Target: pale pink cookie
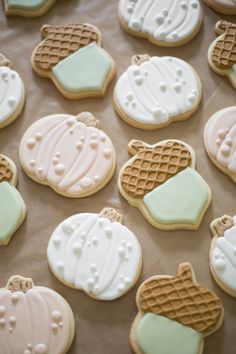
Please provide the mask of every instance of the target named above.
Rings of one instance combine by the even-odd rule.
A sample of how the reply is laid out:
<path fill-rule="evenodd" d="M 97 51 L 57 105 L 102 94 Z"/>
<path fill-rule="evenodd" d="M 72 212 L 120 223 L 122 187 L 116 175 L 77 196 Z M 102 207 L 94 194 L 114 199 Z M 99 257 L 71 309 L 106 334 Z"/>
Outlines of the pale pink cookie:
<path fill-rule="evenodd" d="M 58 114 L 45 117 L 37 121 L 28 128 L 21 141 L 20 148 L 20 160 L 22 167 L 29 177 L 39 183 L 49 186 L 57 192 L 67 197 L 80 198 L 93 194 L 105 186 L 109 181 L 113 175 L 116 163 L 115 152 L 113 145 L 110 139 L 104 132 L 99 129 L 99 121 L 95 119 L 91 113 L 85 112 L 75 116 L 64 114 Z"/>
<path fill-rule="evenodd" d="M 216 166 L 219 169 L 227 175 L 236 183 L 236 106 L 232 106 L 221 110 L 216 113 L 210 118 L 206 124 L 204 132 L 204 137 L 205 147 L 209 157 Z"/>
<path fill-rule="evenodd" d="M 225 14 L 232 15 L 236 14 L 236 0 L 203 0 L 207 5 L 215 11 L 219 13 Z"/>
<path fill-rule="evenodd" d="M 70 307 L 63 297 L 56 292 L 48 288 L 34 285 L 32 279 L 15 275 L 10 278 L 5 288 L 0 289 L 0 353 L 5 354 L 9 353 L 14 354 L 66 354 L 71 346 L 74 337 L 75 329 L 73 314 Z"/>

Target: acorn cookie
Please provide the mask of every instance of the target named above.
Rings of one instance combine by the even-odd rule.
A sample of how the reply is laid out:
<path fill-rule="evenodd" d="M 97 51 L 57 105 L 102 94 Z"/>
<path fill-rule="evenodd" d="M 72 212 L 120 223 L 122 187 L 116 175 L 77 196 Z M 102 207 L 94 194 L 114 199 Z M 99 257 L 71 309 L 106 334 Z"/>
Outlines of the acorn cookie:
<path fill-rule="evenodd" d="M 9 353 L 14 354 L 66 354 L 71 346 L 74 337 L 75 327 L 73 314 L 70 307 L 64 298 L 56 292 L 48 288 L 34 285 L 32 279 L 19 276 L 12 276 L 9 280 L 6 287 L 0 290 L 0 352 L 3 354 Z"/>
<path fill-rule="evenodd" d="M 106 94 L 107 89 L 115 74 L 115 65 L 113 60 L 107 52 L 101 47 L 102 41 L 101 33 L 95 26 L 88 24 L 74 24 L 65 26 L 54 26 L 44 25 L 41 29 L 43 40 L 36 48 L 33 53 L 31 61 L 34 70 L 39 76 L 50 78 L 61 93 L 68 99 L 79 99 L 89 97 L 102 97 Z"/>
<path fill-rule="evenodd" d="M 20 160 L 22 167 L 28 176 L 37 182 L 49 186 L 58 193 L 68 197 L 79 198 L 93 194 L 105 186 L 113 176 L 116 162 L 114 147 L 110 139 L 104 132 L 99 129 L 99 122 L 91 113 L 85 112 L 75 116 L 64 114 L 57 114 L 45 117 L 37 121 L 31 126 L 27 130 L 22 139 L 20 145 Z"/>
<path fill-rule="evenodd" d="M 0 53 L 0 129 L 3 128 L 13 122 L 21 113 L 23 109 L 25 101 L 25 93 L 24 84 L 21 78 L 17 72 L 11 69 L 11 63 L 4 55 Z"/>
<path fill-rule="evenodd" d="M 16 231 L 21 225 L 25 219 L 26 211 L 26 207 L 24 202 L 19 192 L 15 187 L 17 183 L 17 172 L 16 167 L 12 160 L 5 156 L 0 153 L 0 246 L 4 246 L 8 244 L 11 238 Z"/>
<path fill-rule="evenodd" d="M 203 0 L 207 5 L 215 11 L 222 14 L 235 15 L 236 13 L 236 0 Z"/>
<path fill-rule="evenodd" d="M 236 216 L 232 217 L 225 215 L 220 218 L 214 220 L 210 225 L 211 231 L 213 238 L 211 243 L 210 258 L 210 266 L 212 274 L 214 278 L 217 283 L 225 292 L 234 297 L 236 297 L 236 231 Z"/>
<path fill-rule="evenodd" d="M 139 311 L 132 326 L 130 336 L 130 340 L 133 351 L 137 354 L 202 354 L 204 346 L 204 338 L 213 333 L 220 327 L 223 321 L 224 313 L 223 305 L 218 297 L 212 292 L 205 287 L 197 283 L 191 264 L 187 263 L 182 263 L 179 267 L 177 276 L 156 275 L 146 280 L 139 288 L 136 297 L 137 306 Z"/>
<path fill-rule="evenodd" d="M 5 9 L 5 13 L 8 15 L 17 15 L 27 17 L 35 17 L 40 16 L 47 12 L 52 6 L 56 1 L 57 0 L 4 0 Z"/>
<path fill-rule="evenodd" d="M 232 106 L 221 110 L 216 113 L 210 118 L 206 124 L 204 132 L 204 141 L 206 150 L 210 159 L 216 166 L 220 170 L 227 175 L 236 183 L 236 106 Z"/>
<path fill-rule="evenodd" d="M 142 263 L 142 250 L 136 237 L 123 223 L 123 216 L 114 209 L 110 208 L 105 208 L 100 214 L 88 213 L 83 213 L 74 215 L 63 221 L 52 234 L 48 247 L 48 260 L 51 270 L 59 280 L 70 287 L 83 290 L 89 295 L 94 298 L 102 300 L 113 300 L 123 295 L 131 289 L 135 284 L 140 274 Z"/>
<path fill-rule="evenodd" d="M 156 228 L 165 230 L 186 229 L 197 230 L 204 215 L 211 201 L 211 191 L 207 184 L 195 169 L 195 154 L 192 148 L 184 142 L 173 139 L 169 139 L 150 145 L 141 141 L 133 140 L 129 143 L 128 148 L 129 154 L 134 155 L 121 169 L 119 175 L 118 186 L 121 194 L 130 204 L 138 208 L 146 219 Z"/>
<path fill-rule="evenodd" d="M 202 11 L 201 6 L 198 0 L 187 0 L 183 1 L 177 0 L 167 0 L 163 1 L 157 0 L 119 0 L 119 16 L 122 27 L 129 33 L 135 36 L 142 37 L 148 39 L 150 42 L 159 46 L 171 47 L 183 45 L 191 40 L 196 36 L 200 29 L 202 24 Z"/>
<path fill-rule="evenodd" d="M 115 110 L 122 119 L 132 126 L 147 130 L 157 129 L 168 125 L 174 121 L 184 120 L 190 117 L 196 110 L 200 103 L 202 95 L 201 83 L 197 73 L 189 64 L 182 60 L 174 57 L 150 57 L 147 55 L 134 55 L 131 60 L 131 64 L 118 80 L 115 87 L 114 94 L 114 102 Z"/>
<path fill-rule="evenodd" d="M 235 53 L 236 49 L 236 24 L 231 23 L 224 20 L 221 20 L 216 23 L 215 31 L 219 37 L 215 39 L 215 40 L 210 46 L 208 52 L 208 60 L 209 64 L 214 71 L 219 75 L 227 77 L 231 83 L 236 90 L 236 57 Z"/>

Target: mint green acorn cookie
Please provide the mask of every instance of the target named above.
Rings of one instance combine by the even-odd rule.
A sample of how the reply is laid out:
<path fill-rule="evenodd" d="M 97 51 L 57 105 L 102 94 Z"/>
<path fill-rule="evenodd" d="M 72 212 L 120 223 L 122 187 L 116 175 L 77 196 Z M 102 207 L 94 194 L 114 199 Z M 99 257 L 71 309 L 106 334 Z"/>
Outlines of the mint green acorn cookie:
<path fill-rule="evenodd" d="M 25 219 L 26 211 L 26 207 L 24 202 L 19 192 L 15 187 L 17 180 L 17 172 L 15 164 L 8 158 L 0 153 L 0 246 L 4 246 L 8 244 L 11 238 L 16 231 L 21 225 Z"/>

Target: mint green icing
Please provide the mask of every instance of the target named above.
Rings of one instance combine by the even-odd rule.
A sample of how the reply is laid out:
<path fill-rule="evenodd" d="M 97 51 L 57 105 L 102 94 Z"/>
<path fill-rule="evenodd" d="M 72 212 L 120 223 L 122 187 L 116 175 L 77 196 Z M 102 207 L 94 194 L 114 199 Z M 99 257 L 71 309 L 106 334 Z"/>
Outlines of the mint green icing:
<path fill-rule="evenodd" d="M 105 51 L 95 43 L 92 43 L 80 49 L 57 64 L 52 70 L 53 74 L 57 81 L 60 86 L 68 91 L 76 92 L 85 91 L 101 91 L 112 69 L 112 63 L 111 59 Z"/>
<path fill-rule="evenodd" d="M 190 224 L 195 225 L 197 222 L 207 202 L 209 191 L 206 184 L 202 178 L 197 172 L 197 171 L 191 168 L 187 168 L 168 180 L 163 184 L 144 196 L 144 203 L 148 211 L 156 222 L 163 224 Z"/>
<path fill-rule="evenodd" d="M 139 322 L 137 328 L 136 335 L 137 343 L 143 354 L 198 354 L 200 350 L 201 345 L 203 342 L 203 338 L 202 334 L 196 331 L 189 327 L 183 325 L 177 322 L 162 316 L 151 313 L 147 313 Z"/>
<path fill-rule="evenodd" d="M 9 8 L 12 9 L 20 9 L 28 11 L 40 9 L 41 7 L 51 0 L 6 0 L 6 2 Z"/>
<path fill-rule="evenodd" d="M 0 242 L 6 241 L 11 237 L 18 227 L 22 217 L 24 204 L 23 206 L 22 200 L 16 188 L 7 182 L 1 182 L 0 185 Z"/>

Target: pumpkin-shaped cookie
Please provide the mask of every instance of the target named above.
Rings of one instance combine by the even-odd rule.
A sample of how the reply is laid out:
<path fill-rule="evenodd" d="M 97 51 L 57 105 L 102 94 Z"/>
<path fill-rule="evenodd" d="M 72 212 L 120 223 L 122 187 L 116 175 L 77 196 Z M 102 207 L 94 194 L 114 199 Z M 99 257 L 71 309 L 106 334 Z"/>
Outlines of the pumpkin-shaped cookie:
<path fill-rule="evenodd" d="M 25 93 L 24 84 L 21 78 L 18 73 L 10 68 L 11 64 L 9 60 L 2 54 L 0 54 L 0 129 L 3 128 L 13 122 L 21 113 L 23 109 L 25 101 Z"/>
<path fill-rule="evenodd" d="M 210 266 L 212 274 L 215 280 L 220 287 L 229 294 L 234 297 L 236 297 L 236 216 L 232 217 L 225 215 L 220 218 L 216 219 L 212 222 L 210 226 L 212 235 L 213 236 L 211 244 L 210 257 Z"/>
<path fill-rule="evenodd" d="M 14 162 L 4 155 L 0 154 L 0 246 L 7 245 L 11 239 L 13 235 L 23 222 L 25 218 L 26 212 L 26 207 L 24 202 L 19 192 L 15 187 L 17 180 L 17 171 Z"/>
<path fill-rule="evenodd" d="M 139 312 L 131 328 L 130 339 L 132 347 L 135 353 L 140 354 L 203 354 L 204 338 L 217 330 L 222 325 L 224 313 L 223 306 L 220 300 L 215 294 L 205 287 L 197 283 L 195 275 L 191 266 L 188 262 L 180 264 L 177 276 L 156 275 L 143 282 L 137 291 L 136 301 Z"/>
<path fill-rule="evenodd" d="M 12 354 L 66 354 L 71 346 L 74 336 L 74 320 L 72 312 L 68 304 L 63 297 L 54 291 L 48 288 L 34 285 L 32 279 L 19 276 L 14 276 L 10 278 L 6 287 L 0 290 L 0 350 L 1 354 L 11 353 Z"/>
<path fill-rule="evenodd" d="M 136 237 L 126 226 L 122 225 L 123 217 L 111 208 L 105 208 L 100 214 L 88 213 L 77 214 L 70 217 L 61 223 L 54 231 L 49 242 L 48 249 L 48 260 L 51 270 L 60 281 L 71 287 L 85 291 L 88 295 L 101 300 L 113 300 L 123 295 L 134 286 L 140 274 L 142 263 L 142 254 L 140 245 Z"/>
<path fill-rule="evenodd" d="M 58 114 L 45 117 L 35 122 L 26 132 L 21 140 L 20 149 L 20 159 L 22 167 L 29 177 L 38 182 L 49 186 L 60 194 L 70 197 L 79 198 L 93 194 L 105 186 L 111 178 L 114 172 L 115 166 L 115 151 L 112 143 L 110 139 L 105 133 L 98 129 L 99 123 L 90 113 L 84 112 L 77 116 L 73 116 L 65 114 Z"/>
<path fill-rule="evenodd" d="M 138 208 L 146 219 L 157 228 L 166 230 L 185 229 L 198 229 L 204 214 L 209 206 L 211 199 L 211 191 L 207 184 L 195 169 L 195 154 L 192 148 L 184 142 L 173 139 L 169 139 L 150 145 L 141 141 L 133 140 L 129 143 L 128 148 L 129 154 L 135 155 L 120 169 L 118 185 L 121 194 L 130 204 Z"/>

